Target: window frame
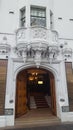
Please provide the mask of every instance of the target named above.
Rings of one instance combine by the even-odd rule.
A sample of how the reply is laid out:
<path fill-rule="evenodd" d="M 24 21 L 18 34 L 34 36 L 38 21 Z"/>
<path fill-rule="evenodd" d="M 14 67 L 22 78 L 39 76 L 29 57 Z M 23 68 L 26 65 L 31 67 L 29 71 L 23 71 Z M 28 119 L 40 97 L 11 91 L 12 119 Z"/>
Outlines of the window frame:
<path fill-rule="evenodd" d="M 21 27 L 25 27 L 26 17 L 26 7 L 24 7 L 20 9 L 20 25 Z M 22 15 L 22 13 L 23 13 L 23 14 Z M 24 21 L 23 22 L 23 20 L 24 20 Z"/>
<path fill-rule="evenodd" d="M 35 6 L 31 6 L 30 9 L 30 26 L 37 26 L 46 27 L 46 7 Z M 37 24 L 33 25 L 31 22 L 32 17 L 33 18 L 36 18 L 37 20 L 40 19 L 42 20 L 43 18 L 45 20 L 45 24 L 42 26 L 41 24 Z M 32 16 L 31 11 L 32 9 L 40 12 L 43 11 L 45 16 L 33 15 Z"/>

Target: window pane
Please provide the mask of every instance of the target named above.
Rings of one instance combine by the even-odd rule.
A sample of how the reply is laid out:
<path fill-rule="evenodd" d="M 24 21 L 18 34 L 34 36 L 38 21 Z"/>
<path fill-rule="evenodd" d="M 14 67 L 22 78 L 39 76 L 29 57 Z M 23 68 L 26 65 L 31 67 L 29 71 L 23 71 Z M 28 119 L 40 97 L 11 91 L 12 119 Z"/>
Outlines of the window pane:
<path fill-rule="evenodd" d="M 22 11 L 21 12 L 21 17 L 25 17 L 25 10 L 24 10 Z"/>
<path fill-rule="evenodd" d="M 42 26 L 46 26 L 46 10 L 45 9 L 37 8 L 31 8 L 31 26 L 37 25 Z"/>
<path fill-rule="evenodd" d="M 31 26 L 37 25 L 42 26 L 46 26 L 46 23 L 45 18 L 42 18 L 38 17 L 40 18 L 35 17 L 31 17 Z"/>
<path fill-rule="evenodd" d="M 20 10 L 21 12 L 21 27 L 25 26 L 25 9 Z"/>

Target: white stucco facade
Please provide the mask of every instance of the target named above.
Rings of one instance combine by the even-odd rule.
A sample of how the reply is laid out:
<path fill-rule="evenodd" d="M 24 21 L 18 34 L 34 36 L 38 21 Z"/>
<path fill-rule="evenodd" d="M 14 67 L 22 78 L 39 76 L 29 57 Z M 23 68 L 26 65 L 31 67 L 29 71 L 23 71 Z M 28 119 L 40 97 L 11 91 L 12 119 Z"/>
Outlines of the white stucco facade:
<path fill-rule="evenodd" d="M 9 109 L 13 111 L 11 115 L 6 115 L 0 116 L 0 127 L 7 126 L 13 126 L 15 121 L 15 106 L 16 86 L 16 79 L 17 75 L 21 70 L 33 67 L 40 68 L 44 68 L 42 69 L 48 70 L 54 75 L 55 81 L 56 102 L 57 117 L 61 119 L 62 122 L 67 121 L 73 121 L 73 112 L 69 112 L 68 110 L 69 106 L 68 95 L 66 78 L 65 65 L 65 60 L 68 62 L 73 62 L 73 17 L 72 13 L 73 11 L 72 4 L 73 6 L 73 1 L 71 0 L 21 0 L 1 0 L 0 3 L 0 19 L 1 17 L 0 24 L 0 59 L 8 59 L 7 77 L 6 84 L 5 106 L 5 110 Z M 38 7 L 42 8 L 41 7 L 46 9 L 46 27 L 40 27 L 36 26 L 32 27 L 30 25 L 30 12 L 31 6 Z M 26 18 L 25 27 L 21 27 L 20 24 L 20 11 L 24 6 L 26 10 L 25 13 Z M 45 56 L 43 60 L 41 57 L 42 49 L 44 52 L 48 50 L 46 49 L 49 48 L 49 52 L 50 56 L 46 57 Z M 32 45 L 32 49 L 37 53 L 35 54 L 30 55 L 29 59 L 26 53 L 27 51 L 31 51 L 31 47 Z M 50 17 L 50 11 L 52 11 L 53 17 L 53 27 L 51 30 Z M 64 50 L 68 50 L 64 52 L 71 54 L 70 55 L 70 57 L 67 57 L 63 51 Z M 62 107 L 63 107 L 66 106 L 67 110 L 63 112 Z M 32 58 L 32 56 L 34 57 L 36 58 Z M 70 51 L 68 51 L 69 48 Z"/>

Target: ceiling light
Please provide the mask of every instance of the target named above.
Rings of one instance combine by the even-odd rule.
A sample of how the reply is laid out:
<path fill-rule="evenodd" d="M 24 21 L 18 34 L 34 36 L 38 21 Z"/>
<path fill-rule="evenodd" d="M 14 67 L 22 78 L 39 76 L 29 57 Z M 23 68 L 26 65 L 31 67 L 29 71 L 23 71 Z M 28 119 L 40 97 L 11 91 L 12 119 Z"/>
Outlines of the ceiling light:
<path fill-rule="evenodd" d="M 43 84 L 43 81 L 38 81 L 38 84 Z"/>

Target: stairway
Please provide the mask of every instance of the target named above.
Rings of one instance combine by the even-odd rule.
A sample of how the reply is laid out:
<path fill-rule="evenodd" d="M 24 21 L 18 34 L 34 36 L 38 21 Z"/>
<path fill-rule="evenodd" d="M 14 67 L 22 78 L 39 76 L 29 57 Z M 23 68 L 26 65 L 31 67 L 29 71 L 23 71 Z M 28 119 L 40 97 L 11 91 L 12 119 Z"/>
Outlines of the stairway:
<path fill-rule="evenodd" d="M 7 60 L 0 60 L 0 115 L 4 115 L 4 111 L 5 101 L 5 96 L 6 86 L 6 82 L 7 68 Z"/>
<path fill-rule="evenodd" d="M 38 109 L 33 109 L 28 111 L 28 113 L 27 113 L 21 117 L 17 118 L 15 121 L 15 127 L 19 127 L 23 126 L 26 127 L 41 126 L 48 125 L 52 125 L 60 123 L 60 119 L 53 115 L 50 109 L 51 108 L 42 108 L 44 109 L 40 108 Z"/>
<path fill-rule="evenodd" d="M 48 108 L 49 107 L 44 95 L 36 95 L 38 96 L 34 96 L 35 101 L 37 109 L 38 108 Z"/>

